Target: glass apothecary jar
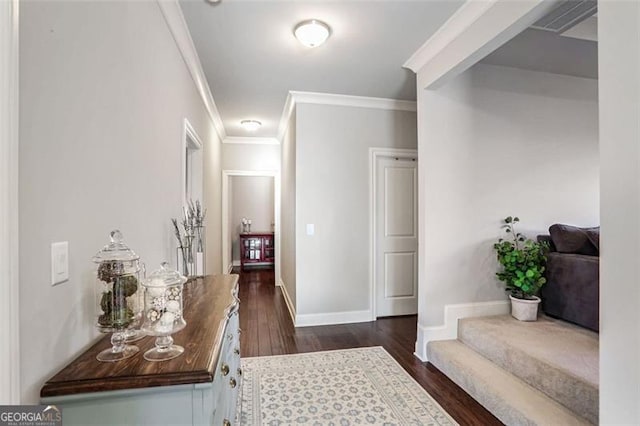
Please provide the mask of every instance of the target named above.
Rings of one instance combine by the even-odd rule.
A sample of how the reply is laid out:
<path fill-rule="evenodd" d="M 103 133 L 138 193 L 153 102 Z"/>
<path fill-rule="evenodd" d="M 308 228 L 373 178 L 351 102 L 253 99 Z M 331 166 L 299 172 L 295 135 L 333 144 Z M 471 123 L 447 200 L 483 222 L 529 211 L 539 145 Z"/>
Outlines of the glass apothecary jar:
<path fill-rule="evenodd" d="M 144 294 L 144 322 L 141 329 L 148 335 L 157 336 L 155 347 L 145 352 L 144 358 L 149 361 L 162 361 L 172 359 L 184 353 L 184 348 L 174 344 L 171 335 L 183 329 L 186 325 L 183 315 L 183 285 L 188 280 L 177 271 L 170 268 L 167 262 L 163 262 L 158 270 L 150 274 L 143 280 Z"/>
<path fill-rule="evenodd" d="M 120 230 L 115 230 L 110 233 L 110 242 L 91 259 L 97 264 L 95 293 L 96 297 L 96 326 L 101 333 L 112 333 L 111 341 L 112 347 L 103 351 L 97 355 L 97 360 L 105 362 L 113 362 L 128 358 L 136 354 L 139 350 L 138 346 L 126 344 L 127 337 L 135 339 L 140 337 L 137 332 L 141 324 L 143 306 L 142 293 L 140 286 L 140 276 L 143 269 L 139 256 L 124 243 Z"/>

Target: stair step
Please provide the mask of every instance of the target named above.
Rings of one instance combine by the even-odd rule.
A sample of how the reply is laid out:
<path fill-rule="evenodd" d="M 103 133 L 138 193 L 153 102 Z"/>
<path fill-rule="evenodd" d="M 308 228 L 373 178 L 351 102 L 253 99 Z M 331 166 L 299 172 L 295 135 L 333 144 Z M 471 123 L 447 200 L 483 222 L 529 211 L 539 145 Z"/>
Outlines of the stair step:
<path fill-rule="evenodd" d="M 523 322 L 506 315 L 499 316 L 461 319 L 458 324 L 458 339 L 463 343 L 497 365 L 576 413 L 584 417 L 594 424 L 598 424 L 599 394 L 598 363 L 599 342 L 597 333 L 557 320 L 542 316 L 537 322 Z"/>
<path fill-rule="evenodd" d="M 565 407 L 493 363 L 458 340 L 430 341 L 427 346 L 427 355 L 430 362 L 505 424 L 510 425 L 586 425 L 591 424 L 585 419 L 580 417 Z"/>

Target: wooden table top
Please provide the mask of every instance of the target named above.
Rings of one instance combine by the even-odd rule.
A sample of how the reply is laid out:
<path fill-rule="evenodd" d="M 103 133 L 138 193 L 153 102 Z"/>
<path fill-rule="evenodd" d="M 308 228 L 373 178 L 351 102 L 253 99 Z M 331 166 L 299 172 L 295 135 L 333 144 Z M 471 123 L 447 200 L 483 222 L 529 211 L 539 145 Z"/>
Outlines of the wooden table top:
<path fill-rule="evenodd" d="M 272 231 L 265 231 L 261 232 L 257 231 L 255 232 L 241 232 L 240 235 L 242 237 L 253 237 L 270 236 L 274 236 L 274 232 Z"/>
<path fill-rule="evenodd" d="M 134 343 L 140 348 L 139 353 L 128 359 L 113 363 L 97 361 L 96 354 L 110 347 L 110 334 L 106 335 L 45 383 L 41 391 L 41 397 L 68 395 L 82 393 L 185 384 L 204 383 L 213 381 L 215 367 L 218 360 L 225 320 L 230 312 L 235 309 L 238 300 L 233 294 L 237 289 L 238 275 L 216 275 L 194 280 L 185 284 L 183 296 L 184 309 L 183 313 L 187 326 L 173 335 L 175 344 L 185 347 L 182 355 L 169 361 L 155 362 L 146 361 L 143 357 L 144 352 L 155 346 L 155 337 L 149 336 Z"/>

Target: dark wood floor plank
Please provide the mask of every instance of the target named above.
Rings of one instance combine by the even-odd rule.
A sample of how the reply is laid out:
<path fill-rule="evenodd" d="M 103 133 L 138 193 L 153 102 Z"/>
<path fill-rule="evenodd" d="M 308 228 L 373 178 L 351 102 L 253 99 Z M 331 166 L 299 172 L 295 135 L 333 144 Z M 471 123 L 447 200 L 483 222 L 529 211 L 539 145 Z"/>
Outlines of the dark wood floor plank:
<path fill-rule="evenodd" d="M 288 354 L 372 346 L 382 346 L 460 425 L 501 425 L 502 423 L 431 364 L 422 362 L 413 354 L 417 330 L 417 316 L 382 318 L 374 322 L 341 325 L 295 328 L 292 321 L 280 288 L 274 286 L 274 277 L 273 270 L 262 270 L 234 271 L 240 274 L 240 321 L 243 332 L 241 338 L 241 352 L 243 357 Z"/>

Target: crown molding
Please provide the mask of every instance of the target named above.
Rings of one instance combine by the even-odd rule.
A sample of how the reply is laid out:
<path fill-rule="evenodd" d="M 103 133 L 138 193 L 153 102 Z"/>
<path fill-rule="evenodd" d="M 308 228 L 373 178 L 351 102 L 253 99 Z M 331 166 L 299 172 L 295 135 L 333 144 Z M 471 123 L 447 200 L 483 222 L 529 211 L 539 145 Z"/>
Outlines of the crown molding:
<path fill-rule="evenodd" d="M 311 92 L 293 91 L 289 92 L 295 103 L 331 105 L 378 109 L 391 110 L 408 111 L 415 112 L 417 109 L 415 101 L 398 100 L 394 99 L 347 95 Z"/>
<path fill-rule="evenodd" d="M 439 53 L 445 49 L 449 44 L 472 26 L 497 0 L 488 0 L 484 1 L 467 1 L 419 48 L 412 55 L 402 66 L 411 70 L 416 73 L 428 62 L 434 58 Z"/>
<path fill-rule="evenodd" d="M 417 112 L 417 106 L 415 101 L 400 100 L 385 98 L 358 96 L 326 93 L 295 91 L 289 91 L 285 103 L 278 128 L 278 133 L 277 140 L 282 141 L 287 128 L 288 123 L 296 104 L 314 104 L 378 109 Z"/>
<path fill-rule="evenodd" d="M 286 99 L 278 128 L 277 139 L 282 143 L 283 139 L 288 127 L 288 123 L 292 114 L 294 110 L 295 104 L 292 94 L 292 92 L 288 92 Z"/>
<path fill-rule="evenodd" d="M 280 143 L 277 138 L 265 137 L 248 137 L 226 136 L 222 142 L 226 144 L 244 144 L 267 145 L 279 145 Z"/>
<path fill-rule="evenodd" d="M 449 79 L 463 72 L 532 24 L 557 6 L 557 2 L 548 0 L 468 0 L 402 65 L 418 74 L 417 81 L 417 89 L 436 88 L 441 86 Z"/>
<path fill-rule="evenodd" d="M 189 72 L 200 95 L 207 111 L 213 123 L 220 140 L 224 140 L 227 137 L 221 117 L 215 103 L 198 55 L 180 6 L 178 0 L 157 0 L 157 2 Z"/>

